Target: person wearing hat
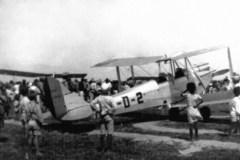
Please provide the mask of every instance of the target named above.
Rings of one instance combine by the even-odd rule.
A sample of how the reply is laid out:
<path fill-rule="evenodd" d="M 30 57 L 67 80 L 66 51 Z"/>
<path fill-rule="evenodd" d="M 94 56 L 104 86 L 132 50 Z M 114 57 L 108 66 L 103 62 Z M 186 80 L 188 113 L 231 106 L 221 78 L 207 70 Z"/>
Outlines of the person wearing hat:
<path fill-rule="evenodd" d="M 37 93 L 33 90 L 29 90 L 28 95 L 28 97 L 30 101 L 27 106 L 26 110 L 27 120 L 28 138 L 28 150 L 29 152 L 32 144 L 32 143 L 34 144 L 36 151 L 36 155 L 38 156 L 42 156 L 42 154 L 39 149 L 39 142 L 38 138 L 41 134 L 41 126 L 43 122 L 43 117 L 42 112 L 40 106 L 37 102 L 36 97 L 37 97 Z M 28 151 L 26 154 L 26 158 L 28 158 Z"/>
<path fill-rule="evenodd" d="M 101 88 L 102 94 L 93 100 L 90 104 L 93 110 L 100 114 L 100 123 L 99 121 L 100 128 L 100 134 L 101 132 L 100 141 L 101 145 L 100 147 L 100 151 L 103 152 L 107 151 L 112 149 L 112 135 L 114 131 L 114 122 L 111 116 L 112 116 L 115 111 L 117 107 L 117 106 L 113 98 L 114 97 L 112 97 L 108 95 L 109 91 L 109 87 L 106 83 L 102 83 Z M 105 146 L 105 138 L 107 135 L 107 146 Z"/>

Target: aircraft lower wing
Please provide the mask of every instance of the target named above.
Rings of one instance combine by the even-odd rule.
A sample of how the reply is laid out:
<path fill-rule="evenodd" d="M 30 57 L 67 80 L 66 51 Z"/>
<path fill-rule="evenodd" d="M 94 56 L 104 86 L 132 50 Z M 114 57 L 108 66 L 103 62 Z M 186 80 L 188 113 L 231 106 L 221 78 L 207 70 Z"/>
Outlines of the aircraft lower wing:
<path fill-rule="evenodd" d="M 216 104 L 229 103 L 230 101 L 234 96 L 232 90 L 228 91 L 224 91 L 213 93 L 205 94 L 201 95 L 203 99 L 204 102 L 199 106 L 206 106 Z M 182 102 L 178 104 L 172 106 L 171 108 L 177 108 L 186 107 L 186 101 L 184 102 Z"/>

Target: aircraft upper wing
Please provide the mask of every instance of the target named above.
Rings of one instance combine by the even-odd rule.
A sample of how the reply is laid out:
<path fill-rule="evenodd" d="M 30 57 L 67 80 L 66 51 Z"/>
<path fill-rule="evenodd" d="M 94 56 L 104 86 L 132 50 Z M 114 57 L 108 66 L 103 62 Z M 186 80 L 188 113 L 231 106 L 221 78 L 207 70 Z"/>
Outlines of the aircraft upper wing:
<path fill-rule="evenodd" d="M 139 65 L 143 65 L 156 62 L 159 61 L 165 61 L 170 59 L 163 56 L 153 56 L 151 57 L 142 57 L 126 58 L 112 59 L 104 61 L 93 66 L 91 67 L 108 67 L 125 66 L 130 66 Z"/>
<path fill-rule="evenodd" d="M 88 74 L 82 73 L 84 74 L 70 73 L 68 74 L 73 78 L 81 78 L 86 76 Z M 62 78 L 63 75 L 61 74 L 55 74 L 54 77 L 57 78 Z M 52 74 L 51 73 L 51 75 L 52 75 Z"/>
<path fill-rule="evenodd" d="M 220 46 L 210 47 L 202 49 L 189 52 L 186 52 L 181 54 L 171 58 L 173 59 L 171 60 L 177 60 L 182 59 L 188 57 L 190 57 L 205 53 L 215 51 L 220 49 L 227 48 L 227 46 L 223 46 L 224 45 Z"/>
<path fill-rule="evenodd" d="M 38 73 L 32 72 L 18 71 L 14 70 L 0 69 L 0 74 L 5 75 L 19 76 L 26 77 L 38 77 L 45 76 L 43 77 L 48 76 L 52 76 L 53 74 Z M 75 78 L 79 78 L 84 77 L 88 74 L 68 74 Z M 62 74 L 55 74 L 55 78 L 62 78 Z"/>

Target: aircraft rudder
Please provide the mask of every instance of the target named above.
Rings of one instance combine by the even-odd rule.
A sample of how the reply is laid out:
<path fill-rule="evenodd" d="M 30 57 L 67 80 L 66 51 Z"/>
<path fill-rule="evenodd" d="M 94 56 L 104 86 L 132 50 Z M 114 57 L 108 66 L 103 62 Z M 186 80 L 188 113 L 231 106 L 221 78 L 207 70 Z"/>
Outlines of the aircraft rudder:
<path fill-rule="evenodd" d="M 49 109 L 55 119 L 56 118 L 57 120 L 61 120 L 61 119 L 67 112 L 63 95 L 60 82 L 57 80 L 51 77 L 46 77 L 45 80 L 44 88 L 45 92 L 45 101 L 46 105 Z"/>

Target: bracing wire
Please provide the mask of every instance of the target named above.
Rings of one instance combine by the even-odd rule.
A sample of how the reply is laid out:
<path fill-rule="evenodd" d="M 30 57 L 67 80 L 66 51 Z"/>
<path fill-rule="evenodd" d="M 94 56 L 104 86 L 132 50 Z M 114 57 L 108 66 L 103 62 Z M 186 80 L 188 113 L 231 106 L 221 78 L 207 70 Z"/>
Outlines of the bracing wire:
<path fill-rule="evenodd" d="M 120 72 L 121 72 L 125 79 L 127 79 L 124 73 L 120 67 Z"/>
<path fill-rule="evenodd" d="M 149 75 L 152 76 L 152 75 L 139 65 L 137 66 L 139 67 Z"/>
<path fill-rule="evenodd" d="M 123 68 L 128 72 L 130 72 L 129 69 L 130 68 L 122 67 Z M 135 72 L 134 71 L 134 75 L 139 76 L 141 75 L 139 74 Z"/>

